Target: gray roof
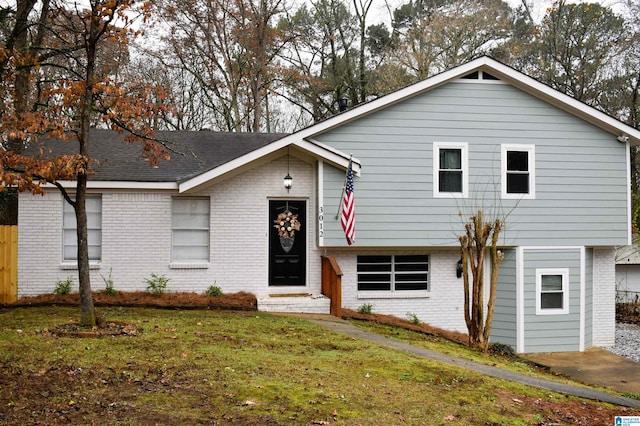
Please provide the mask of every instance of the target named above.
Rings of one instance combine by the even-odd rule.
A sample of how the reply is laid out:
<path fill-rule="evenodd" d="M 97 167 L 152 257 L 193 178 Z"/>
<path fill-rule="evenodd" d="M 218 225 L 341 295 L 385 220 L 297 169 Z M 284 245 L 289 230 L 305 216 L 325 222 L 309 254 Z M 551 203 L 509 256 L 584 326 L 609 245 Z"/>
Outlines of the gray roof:
<path fill-rule="evenodd" d="M 94 174 L 90 175 L 90 180 L 99 181 L 168 182 L 180 182 L 217 167 L 279 139 L 287 135 L 278 133 L 238 133 L 203 131 L 178 131 L 158 132 L 155 137 L 170 149 L 170 161 L 160 161 L 158 166 L 150 166 L 148 162 L 142 158 L 142 144 L 123 141 L 125 134 L 103 129 L 92 129 L 90 133 L 89 155 L 97 161 L 92 167 Z M 38 142 L 29 147 L 24 154 L 37 155 L 41 146 L 45 145 L 47 155 L 73 154 L 78 152 L 76 140 L 63 141 L 55 139 L 41 138 Z"/>

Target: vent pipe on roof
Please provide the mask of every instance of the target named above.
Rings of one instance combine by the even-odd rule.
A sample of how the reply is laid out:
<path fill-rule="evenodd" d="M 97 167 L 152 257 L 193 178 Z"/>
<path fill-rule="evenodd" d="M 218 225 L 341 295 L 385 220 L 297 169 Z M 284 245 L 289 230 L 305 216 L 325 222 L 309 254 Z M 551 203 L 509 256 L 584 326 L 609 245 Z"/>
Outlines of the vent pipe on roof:
<path fill-rule="evenodd" d="M 348 108 L 348 99 L 344 98 L 341 98 L 338 100 L 339 112 L 343 112 L 347 110 Z"/>

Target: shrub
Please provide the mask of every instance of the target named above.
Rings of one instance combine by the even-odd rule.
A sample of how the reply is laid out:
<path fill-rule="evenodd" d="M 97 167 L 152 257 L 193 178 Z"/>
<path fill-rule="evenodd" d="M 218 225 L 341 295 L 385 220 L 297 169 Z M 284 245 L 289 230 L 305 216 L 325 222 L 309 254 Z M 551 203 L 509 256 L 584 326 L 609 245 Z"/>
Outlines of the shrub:
<path fill-rule="evenodd" d="M 154 273 L 151 273 L 151 277 L 144 280 L 147 284 L 147 291 L 154 295 L 158 296 L 163 294 L 170 279 L 165 277 L 164 275 L 158 275 Z"/>
<path fill-rule="evenodd" d="M 102 274 L 101 276 L 103 280 L 105 283 L 106 288 L 101 292 L 106 295 L 113 296 L 117 295 L 118 292 L 114 289 L 114 282 L 112 278 L 111 273 L 112 269 L 110 267 L 110 270 L 108 278 L 105 278 Z"/>
<path fill-rule="evenodd" d="M 206 291 L 206 294 L 211 297 L 215 297 L 222 296 L 223 294 L 223 292 L 221 288 L 217 286 L 213 285 L 210 285 Z"/>
<path fill-rule="evenodd" d="M 373 305 L 371 304 L 363 304 L 358 308 L 358 312 L 362 314 L 371 314 L 373 310 Z"/>
<path fill-rule="evenodd" d="M 60 280 L 57 282 L 53 292 L 56 295 L 65 295 L 70 294 L 73 281 L 71 277 L 67 277 L 67 279 L 65 280 Z"/>
<path fill-rule="evenodd" d="M 421 324 L 421 321 L 417 315 L 417 314 L 411 312 L 407 312 L 407 314 L 406 314 L 408 319 L 412 324 L 416 324 L 417 325 Z"/>
<path fill-rule="evenodd" d="M 504 356 L 511 357 L 515 356 L 515 352 L 514 350 L 510 345 L 497 342 L 493 343 L 491 343 L 488 348 L 488 352 Z"/>

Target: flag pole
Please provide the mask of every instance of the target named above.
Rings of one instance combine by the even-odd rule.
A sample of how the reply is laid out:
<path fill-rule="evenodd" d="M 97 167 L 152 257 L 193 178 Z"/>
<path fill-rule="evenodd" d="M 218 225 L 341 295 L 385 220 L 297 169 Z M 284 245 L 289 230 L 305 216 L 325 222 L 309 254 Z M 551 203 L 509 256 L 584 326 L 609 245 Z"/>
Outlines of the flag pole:
<path fill-rule="evenodd" d="M 340 215 L 341 210 L 344 198 L 345 190 L 347 181 L 348 167 L 347 170 L 345 174 L 345 178 L 343 184 L 340 201 L 339 201 L 338 205 L 338 209 L 335 217 L 336 221 Z M 351 152 L 349 161 L 349 165 L 351 165 L 352 159 L 352 154 Z"/>

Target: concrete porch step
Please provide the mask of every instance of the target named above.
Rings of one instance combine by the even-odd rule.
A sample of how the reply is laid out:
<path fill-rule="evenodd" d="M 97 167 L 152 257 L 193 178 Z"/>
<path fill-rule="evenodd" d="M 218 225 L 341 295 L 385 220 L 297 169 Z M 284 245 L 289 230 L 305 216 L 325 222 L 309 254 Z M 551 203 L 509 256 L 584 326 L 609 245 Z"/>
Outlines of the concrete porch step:
<path fill-rule="evenodd" d="M 273 294 L 269 295 L 257 296 L 257 305 L 258 311 L 271 312 L 286 312 L 307 313 L 330 314 L 330 299 L 320 294 Z"/>

